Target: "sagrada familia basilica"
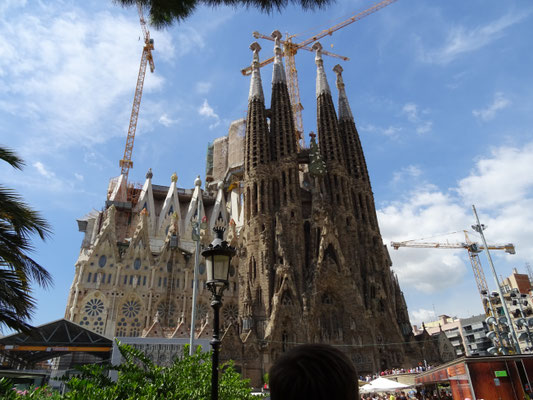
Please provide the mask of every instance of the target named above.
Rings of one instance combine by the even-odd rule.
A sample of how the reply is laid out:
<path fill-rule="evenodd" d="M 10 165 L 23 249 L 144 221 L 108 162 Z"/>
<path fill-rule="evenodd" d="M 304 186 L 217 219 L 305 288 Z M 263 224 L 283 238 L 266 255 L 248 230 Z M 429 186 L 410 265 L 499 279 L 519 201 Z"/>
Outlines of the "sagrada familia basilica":
<path fill-rule="evenodd" d="M 321 342 L 337 345 L 349 355 L 361 375 L 389 368 L 418 365 L 418 361 L 438 362 L 441 356 L 434 341 L 416 339 L 412 332 L 406 304 L 379 229 L 369 175 L 359 137 L 346 94 L 340 65 L 335 67 L 338 104 L 336 112 L 318 42 L 314 45 L 316 64 L 317 135 L 311 134 L 309 149 L 298 147 L 279 40 L 281 35 L 276 35 L 270 108 L 265 103 L 259 65 L 260 45 L 252 43 L 253 61 L 246 120 L 234 121 L 227 136 L 215 140 L 209 149 L 205 188 L 198 177 L 192 190 L 179 188 L 177 174 L 171 175 L 169 187 L 153 184 L 150 170 L 142 188 L 129 185 L 123 175 L 110 181 L 104 211 L 94 211 L 77 222 L 84 236 L 66 308 L 66 318 L 107 337 L 135 336 L 174 338 L 189 338 L 192 301 L 196 223 L 201 225 L 199 239 L 205 247 L 213 238 L 211 229 L 220 219 L 228 227 L 226 240 L 237 249 L 230 271 L 230 285 L 224 296 L 221 312 L 222 328 L 221 359 L 233 359 L 238 369 L 256 385 L 278 356 L 292 346 L 302 343 Z M 209 339 L 213 332 L 204 264 L 200 262 L 195 337 Z"/>

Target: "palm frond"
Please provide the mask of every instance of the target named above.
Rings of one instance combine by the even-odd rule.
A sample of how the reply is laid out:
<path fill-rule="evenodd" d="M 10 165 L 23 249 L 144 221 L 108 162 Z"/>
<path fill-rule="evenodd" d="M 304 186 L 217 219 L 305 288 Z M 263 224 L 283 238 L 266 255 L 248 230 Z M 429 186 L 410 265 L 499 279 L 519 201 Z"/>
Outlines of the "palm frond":
<path fill-rule="evenodd" d="M 33 249 L 31 240 L 33 235 L 37 235 L 43 240 L 51 234 L 50 226 L 38 212 L 29 207 L 15 191 L 0 185 L 0 327 L 7 326 L 16 330 L 28 331 L 31 326 L 28 322 L 36 305 L 32 293 L 30 284 L 34 282 L 43 287 L 49 287 L 52 283 L 52 277 L 44 268 L 28 255 Z M 15 168 L 21 169 L 24 163 L 13 151 L 0 146 L 0 159 L 5 161 Z"/>
<path fill-rule="evenodd" d="M 304 9 L 310 9 L 321 8 L 334 2 L 334 0 L 274 0 L 270 1 L 264 0 L 139 0 L 144 9 L 149 10 L 150 21 L 151 25 L 158 29 L 167 27 L 171 25 L 175 22 L 181 22 L 191 15 L 198 5 L 207 5 L 213 7 L 223 5 L 227 5 L 236 7 L 241 6 L 248 8 L 256 8 L 263 12 L 270 13 L 274 11 L 280 11 L 289 4 L 293 4 L 298 5 Z M 125 7 L 137 5 L 138 0 L 114 0 L 114 2 Z"/>
<path fill-rule="evenodd" d="M 17 169 L 21 170 L 24 165 L 24 161 L 20 158 L 11 150 L 7 148 L 0 146 L 0 160 L 2 160 L 8 163 L 13 167 Z"/>

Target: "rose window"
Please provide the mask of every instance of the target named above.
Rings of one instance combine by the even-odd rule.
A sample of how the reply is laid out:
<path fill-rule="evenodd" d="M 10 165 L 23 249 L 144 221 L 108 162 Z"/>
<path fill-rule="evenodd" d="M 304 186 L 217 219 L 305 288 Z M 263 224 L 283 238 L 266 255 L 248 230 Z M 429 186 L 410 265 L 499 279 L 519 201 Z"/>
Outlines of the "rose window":
<path fill-rule="evenodd" d="M 86 303 L 85 308 L 85 312 L 91 317 L 99 315 L 104 309 L 104 305 L 101 299 L 91 299 Z"/>
<path fill-rule="evenodd" d="M 223 316 L 224 320 L 229 321 L 234 321 L 237 319 L 238 315 L 238 307 L 234 304 L 232 303 L 225 305 L 222 311 Z"/>
<path fill-rule="evenodd" d="M 197 305 L 197 317 L 200 319 L 204 319 L 207 317 L 208 309 L 207 305 L 203 303 L 201 303 Z"/>
<path fill-rule="evenodd" d="M 122 308 L 122 312 L 126 317 L 131 318 L 136 317 L 139 312 L 141 308 L 140 304 L 136 301 L 130 300 L 123 304 Z"/>
<path fill-rule="evenodd" d="M 172 302 L 169 302 L 163 301 L 158 305 L 157 310 L 161 318 L 161 322 L 165 325 L 172 327 L 176 325 L 174 317 L 176 310 L 175 304 Z"/>

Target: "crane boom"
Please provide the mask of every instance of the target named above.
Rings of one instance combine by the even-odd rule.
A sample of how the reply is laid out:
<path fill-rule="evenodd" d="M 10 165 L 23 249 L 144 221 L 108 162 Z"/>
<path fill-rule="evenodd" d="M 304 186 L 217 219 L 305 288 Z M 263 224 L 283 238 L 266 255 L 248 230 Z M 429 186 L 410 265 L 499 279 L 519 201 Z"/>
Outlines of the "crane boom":
<path fill-rule="evenodd" d="M 397 251 L 400 247 L 423 248 L 431 248 L 454 249 L 458 249 L 462 248 L 478 253 L 485 249 L 483 245 L 475 243 L 450 243 L 428 242 L 414 242 L 407 241 L 403 242 L 391 242 L 391 246 Z M 515 254 L 515 248 L 513 244 L 509 243 L 510 244 L 498 245 L 489 245 L 488 248 L 490 250 L 504 250 L 510 254 Z"/>
<path fill-rule="evenodd" d="M 458 243 L 423 242 L 412 240 L 400 242 L 391 242 L 391 246 L 397 251 L 400 247 L 423 248 L 456 249 L 466 249 L 468 252 L 474 275 L 477 288 L 483 302 L 484 295 L 483 294 L 484 291 L 488 292 L 488 287 L 479 256 L 479 253 L 486 248 L 485 247 L 477 243 L 471 241 L 468 236 L 467 231 L 463 231 L 465 236 L 466 242 Z M 515 254 L 515 246 L 511 243 L 500 245 L 491 244 L 486 246 L 490 250 L 503 250 L 510 254 Z"/>
<path fill-rule="evenodd" d="M 384 0 L 367 9 L 354 15 L 346 20 L 331 27 L 322 31 L 316 35 L 309 38 L 298 44 L 298 46 L 304 46 L 319 40 L 323 37 L 327 36 L 332 34 L 338 30 L 343 28 L 348 25 L 357 21 L 389 5 L 398 0 Z"/>
<path fill-rule="evenodd" d="M 331 35 L 336 31 L 373 13 L 398 0 L 382 0 L 382 1 L 363 11 L 359 12 L 346 20 L 320 32 L 317 34 L 299 43 L 293 43 L 292 40 L 296 35 L 287 35 L 286 40 L 281 41 L 284 48 L 283 56 L 287 58 L 285 68 L 289 93 L 293 112 L 296 139 L 299 148 L 305 147 L 305 143 L 303 129 L 303 122 L 302 113 L 303 107 L 300 100 L 299 92 L 297 71 L 295 61 L 295 55 L 299 49 L 304 49 L 310 51 L 314 51 L 308 45 L 327 35 Z M 260 38 L 273 41 L 275 38 L 256 32 L 252 35 L 256 38 Z M 342 56 L 322 50 L 322 54 L 342 59 L 348 61 L 347 57 Z M 258 64 L 260 68 L 274 61 L 274 56 Z M 251 66 L 241 69 L 241 74 L 246 75 L 251 74 Z"/>
<path fill-rule="evenodd" d="M 125 178 L 127 180 L 130 168 L 133 166 L 132 155 L 138 117 L 141 101 L 147 65 L 148 63 L 150 66 L 150 70 L 153 74 L 155 67 L 152 54 L 152 50 L 154 49 L 154 41 L 150 38 L 150 34 L 146 26 L 141 5 L 138 3 L 138 10 L 142 32 L 143 32 L 144 44 L 139 70 L 129 125 L 125 149 L 123 158 L 119 161 L 119 165 L 121 168 L 121 173 Z"/>
<path fill-rule="evenodd" d="M 330 56 L 336 58 L 342 59 L 344 61 L 349 61 L 351 58 L 334 53 L 323 50 L 320 52 L 324 55 Z M 275 40 L 272 37 L 261 34 L 258 32 L 254 32 L 253 34 L 255 38 L 260 38 L 273 41 Z M 270 57 L 270 58 L 263 60 L 259 65 L 260 68 L 273 62 L 276 57 Z M 247 76 L 251 74 L 252 70 L 252 66 L 247 67 L 242 69 L 241 70 L 242 75 Z M 299 48 L 314 52 L 310 46 L 302 46 Z M 284 40 L 279 41 L 285 46 L 293 44 L 289 42 Z M 281 56 L 285 57 L 286 56 L 284 51 Z"/>

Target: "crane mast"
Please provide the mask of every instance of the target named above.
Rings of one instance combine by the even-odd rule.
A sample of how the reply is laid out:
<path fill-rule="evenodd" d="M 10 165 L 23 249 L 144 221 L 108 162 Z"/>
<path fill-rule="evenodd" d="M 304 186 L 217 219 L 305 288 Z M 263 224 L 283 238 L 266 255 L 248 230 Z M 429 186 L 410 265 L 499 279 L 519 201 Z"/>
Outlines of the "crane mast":
<path fill-rule="evenodd" d="M 130 168 L 133 166 L 132 155 L 133 148 L 137 124 L 143 89 L 147 65 L 148 63 L 150 66 L 150 72 L 154 72 L 155 67 L 152 55 L 152 50 L 154 50 L 154 41 L 150 38 L 150 34 L 147 28 L 141 5 L 138 2 L 138 10 L 142 32 L 143 32 L 144 44 L 139 70 L 129 125 L 125 149 L 123 158 L 119 161 L 119 165 L 121 168 L 121 173 L 127 181 Z"/>
<path fill-rule="evenodd" d="M 389 5 L 398 0 L 384 0 L 371 7 L 354 15 L 347 19 L 299 43 L 293 43 L 293 39 L 296 35 L 287 35 L 286 40 L 281 41 L 284 48 L 283 56 L 287 57 L 285 68 L 288 82 L 288 87 L 294 118 L 296 140 L 300 149 L 305 147 L 305 143 L 302 113 L 303 107 L 300 100 L 297 71 L 295 61 L 295 55 L 299 49 L 303 49 L 314 52 L 309 45 L 328 35 L 331 35 L 338 30 L 371 14 Z M 342 59 L 347 62 L 349 58 L 322 50 L 322 54 Z M 253 37 L 274 41 L 273 37 L 254 32 Z M 273 62 L 275 57 L 272 57 L 258 64 L 262 67 Z M 250 75 L 252 68 L 250 66 L 241 70 L 242 75 Z"/>

